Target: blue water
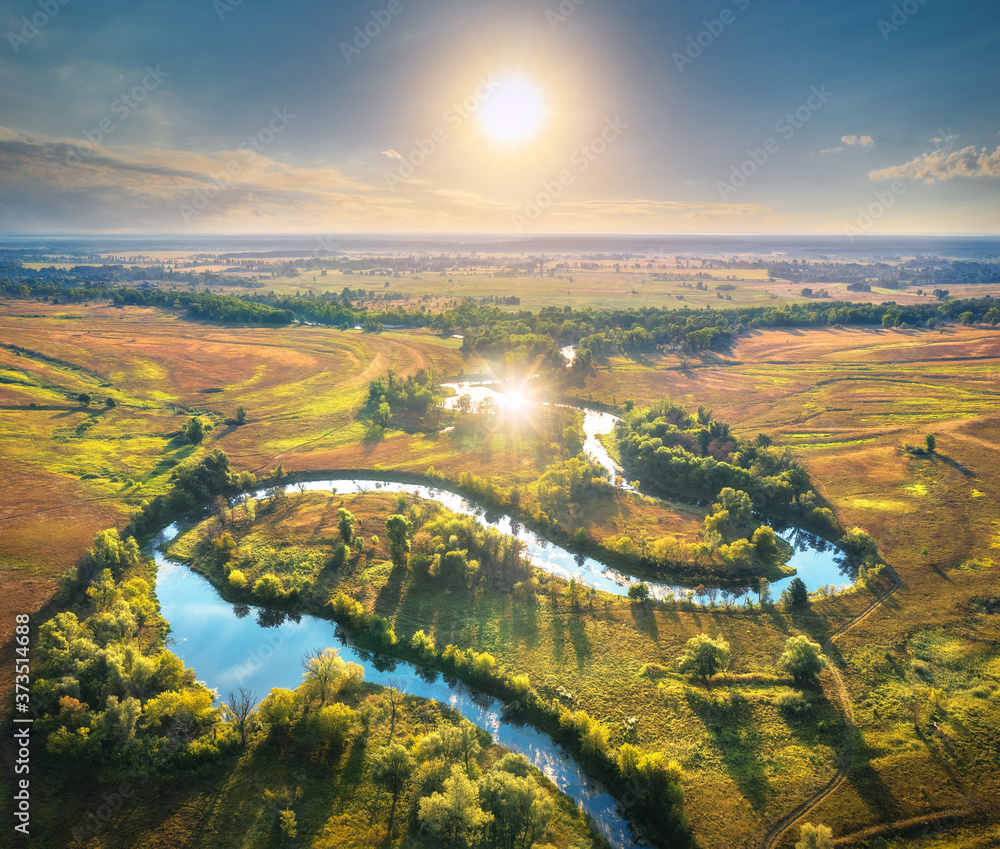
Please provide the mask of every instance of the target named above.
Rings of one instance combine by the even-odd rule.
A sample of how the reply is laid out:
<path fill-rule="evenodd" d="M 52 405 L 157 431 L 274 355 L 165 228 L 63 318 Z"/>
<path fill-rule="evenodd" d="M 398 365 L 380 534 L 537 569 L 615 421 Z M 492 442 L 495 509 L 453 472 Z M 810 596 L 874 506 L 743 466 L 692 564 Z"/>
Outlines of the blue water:
<path fill-rule="evenodd" d="M 217 691 L 221 698 L 241 687 L 254 690 L 260 699 L 276 687 L 293 689 L 301 683 L 302 661 L 309 652 L 326 647 L 337 647 L 342 658 L 364 667 L 365 680 L 449 705 L 463 716 L 488 732 L 497 743 L 522 754 L 591 817 L 594 827 L 616 849 L 647 849 L 632 837 L 628 823 L 605 787 L 585 776 L 571 756 L 545 734 L 533 728 L 502 721 L 502 705 L 493 698 L 475 693 L 463 684 L 417 670 L 413 665 L 358 651 L 335 632 L 335 623 L 308 615 L 288 617 L 254 607 L 237 608 L 224 601 L 206 578 L 166 559 L 161 552 L 153 550 L 158 568 L 156 592 L 162 613 L 171 626 L 171 648 L 209 688 Z M 159 545 L 173 537 L 178 530 L 173 525 L 153 543 Z"/>

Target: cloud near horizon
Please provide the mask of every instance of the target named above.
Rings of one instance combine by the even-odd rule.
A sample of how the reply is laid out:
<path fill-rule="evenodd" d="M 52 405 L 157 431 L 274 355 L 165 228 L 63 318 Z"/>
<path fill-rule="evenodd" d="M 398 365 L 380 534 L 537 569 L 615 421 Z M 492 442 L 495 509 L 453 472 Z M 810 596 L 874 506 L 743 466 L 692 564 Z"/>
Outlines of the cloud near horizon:
<path fill-rule="evenodd" d="M 869 175 L 872 180 L 902 179 L 921 180 L 929 183 L 963 177 L 971 179 L 995 177 L 1000 177 L 1000 147 L 991 152 L 985 147 L 979 149 L 974 144 L 957 151 L 935 151 L 924 154 L 903 164 L 873 171 Z"/>
<path fill-rule="evenodd" d="M 500 232 L 511 229 L 513 216 L 523 212 L 518 203 L 418 179 L 393 188 L 377 172 L 350 176 L 325 165 L 297 166 L 248 150 L 200 151 L 97 147 L 71 139 L 53 139 L 0 127 L 0 230 L 73 231 L 74 220 L 84 220 L 88 230 L 183 232 L 202 229 L 235 232 L 249 228 L 289 232 L 311 232 L 327 229 L 410 231 L 418 227 L 442 231 Z M 538 231 L 574 226 L 585 230 L 698 228 L 715 220 L 743 221 L 772 212 L 762 205 L 619 198 L 580 200 L 562 198 L 531 223 Z M 394 160 L 392 149 L 379 152 Z"/>

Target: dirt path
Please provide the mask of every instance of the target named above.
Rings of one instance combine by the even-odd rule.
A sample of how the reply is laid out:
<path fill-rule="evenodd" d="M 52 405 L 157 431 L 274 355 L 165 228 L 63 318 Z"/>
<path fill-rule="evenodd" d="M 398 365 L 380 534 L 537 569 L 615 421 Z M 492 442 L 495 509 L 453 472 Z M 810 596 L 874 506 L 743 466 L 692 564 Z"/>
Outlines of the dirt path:
<path fill-rule="evenodd" d="M 764 838 L 763 849 L 773 849 L 788 829 L 820 804 L 840 787 L 846 780 L 852 766 L 855 752 L 855 728 L 850 696 L 839 669 L 831 663 L 827 666 L 831 673 L 833 690 L 841 705 L 844 721 L 844 736 L 842 749 L 839 756 L 837 771 L 828 783 L 777 821 Z M 834 641 L 870 616 L 892 595 L 902 586 L 902 581 L 892 567 L 885 566 L 893 581 L 893 587 L 870 604 L 864 611 L 853 617 L 831 634 L 822 647 L 825 653 L 829 653 Z"/>

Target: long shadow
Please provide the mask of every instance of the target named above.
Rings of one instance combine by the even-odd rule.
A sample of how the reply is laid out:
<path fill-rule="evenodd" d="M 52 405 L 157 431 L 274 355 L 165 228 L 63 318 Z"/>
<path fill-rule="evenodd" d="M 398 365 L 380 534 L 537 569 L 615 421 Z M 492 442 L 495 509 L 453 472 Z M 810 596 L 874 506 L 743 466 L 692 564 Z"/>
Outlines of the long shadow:
<path fill-rule="evenodd" d="M 538 644 L 539 634 L 537 603 L 531 603 L 525 604 L 516 603 L 512 604 L 511 620 L 513 633 L 518 641 L 523 640 L 527 647 L 533 647 Z"/>
<path fill-rule="evenodd" d="M 877 817 L 879 821 L 893 821 L 900 818 L 899 805 L 889 788 L 869 761 L 876 753 L 868 749 L 860 732 L 856 731 L 855 762 L 846 779 L 854 788 L 857 795 Z"/>
<path fill-rule="evenodd" d="M 556 661 L 561 665 L 564 659 L 564 644 L 566 640 L 566 629 L 561 615 L 556 613 L 551 617 L 553 634 L 552 645 L 553 654 Z"/>
<path fill-rule="evenodd" d="M 634 622 L 638 630 L 650 637 L 651 641 L 659 641 L 659 631 L 655 614 L 652 608 L 649 604 L 644 603 L 642 604 L 630 604 L 630 611 Z"/>
<path fill-rule="evenodd" d="M 578 616 L 571 616 L 569 623 L 569 628 L 570 640 L 574 648 L 577 658 L 578 669 L 583 670 L 586 662 L 590 657 L 592 653 L 590 640 L 586 633 L 585 625 Z"/>
<path fill-rule="evenodd" d="M 946 465 L 954 469 L 967 478 L 975 477 L 975 473 L 967 467 L 948 457 L 937 453 L 934 454 L 936 458 Z"/>
<path fill-rule="evenodd" d="M 767 778 L 765 765 L 762 756 L 763 741 L 754 719 L 750 703 L 740 697 L 717 700 L 708 695 L 689 690 L 686 695 L 687 702 L 694 713 L 699 716 L 718 749 L 727 771 L 751 806 L 759 812 L 774 797 L 774 791 Z"/>
<path fill-rule="evenodd" d="M 407 571 L 405 567 L 394 567 L 390 573 L 387 583 L 379 592 L 376 598 L 374 609 L 380 615 L 389 617 L 398 611 L 402 600 L 403 589 L 407 576 Z"/>

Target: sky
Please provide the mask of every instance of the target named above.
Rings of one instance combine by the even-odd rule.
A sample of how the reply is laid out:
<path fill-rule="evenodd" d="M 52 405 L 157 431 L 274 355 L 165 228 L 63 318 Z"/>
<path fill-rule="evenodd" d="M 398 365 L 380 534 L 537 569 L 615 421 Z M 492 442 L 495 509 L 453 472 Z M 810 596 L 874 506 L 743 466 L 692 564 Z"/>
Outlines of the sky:
<path fill-rule="evenodd" d="M 301 0 L 0 0 L 0 233 L 633 233 L 1000 234 L 1000 15 L 988 0 L 850 0 L 821 4 L 782 0 L 345 0 L 323 3 Z"/>

